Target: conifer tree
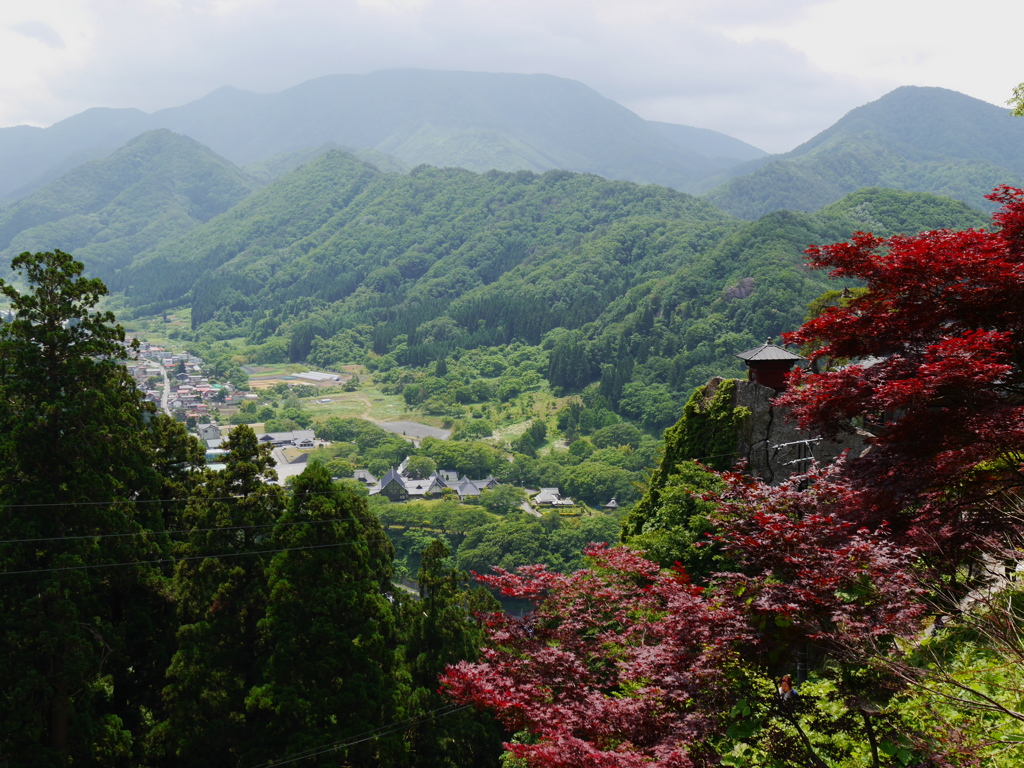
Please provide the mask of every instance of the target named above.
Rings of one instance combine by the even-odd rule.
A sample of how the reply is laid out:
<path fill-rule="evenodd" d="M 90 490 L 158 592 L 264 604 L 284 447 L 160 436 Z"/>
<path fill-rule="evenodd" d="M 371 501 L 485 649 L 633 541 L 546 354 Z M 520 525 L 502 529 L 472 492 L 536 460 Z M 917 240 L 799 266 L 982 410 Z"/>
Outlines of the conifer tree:
<path fill-rule="evenodd" d="M 499 603 L 483 588 L 470 589 L 465 574 L 454 567 L 447 544 L 436 538 L 423 551 L 418 580 L 421 600 L 407 604 L 405 624 L 409 633 L 407 649 L 412 685 L 410 709 L 422 716 L 406 735 L 413 765 L 418 768 L 481 767 L 497 764 L 502 748 L 502 730 L 490 717 L 474 711 L 454 711 L 449 701 L 438 692 L 439 678 L 448 666 L 464 660 L 476 661 L 486 638 L 482 622 L 484 616 L 501 610 Z"/>
<path fill-rule="evenodd" d="M 192 530 L 179 547 L 173 586 L 180 624 L 177 635 L 177 648 L 168 671 L 168 684 L 164 692 L 167 717 L 157 728 L 156 741 L 164 746 L 170 762 L 183 766 L 235 766 L 249 761 L 252 744 L 251 728 L 247 722 L 245 701 L 250 689 L 261 681 L 262 658 L 258 640 L 258 623 L 265 614 L 272 529 L 284 510 L 283 489 L 268 483 L 277 478 L 269 448 L 258 444 L 252 429 L 242 424 L 234 429 L 225 444 L 224 471 L 208 473 L 187 507 L 183 518 Z"/>
<path fill-rule="evenodd" d="M 401 765 L 403 751 L 399 733 L 387 732 L 369 740 L 364 736 L 400 719 L 398 633 L 391 593 L 393 547 L 363 498 L 334 484 L 324 466 L 315 463 L 294 481 L 292 499 L 274 534 L 275 553 L 270 567 L 267 615 L 259 624 L 259 635 L 266 657 L 262 684 L 251 691 L 247 702 L 251 720 L 261 725 L 251 733 L 262 745 L 261 760 L 289 758 L 312 750 L 346 765 Z"/>
<path fill-rule="evenodd" d="M 0 326 L 0 541 L 0 644 L 0 760 L 11 766 L 67 765 L 73 762 L 124 763 L 138 753 L 138 691 L 150 671 L 131 633 L 160 619 L 160 573 L 146 562 L 163 559 L 166 543 L 149 533 L 162 529 L 160 507 L 150 502 L 166 491 L 155 456 L 160 450 L 171 463 L 185 465 L 196 458 L 187 445 L 173 429 L 154 429 L 153 407 L 143 403 L 133 381 L 117 360 L 130 354 L 123 345 L 124 332 L 111 313 L 93 311 L 106 289 L 100 280 L 82 278 L 83 265 L 58 250 L 52 253 L 22 254 L 11 263 L 29 285 L 26 294 L 0 280 L 0 290 L 16 313 L 13 321 Z"/>

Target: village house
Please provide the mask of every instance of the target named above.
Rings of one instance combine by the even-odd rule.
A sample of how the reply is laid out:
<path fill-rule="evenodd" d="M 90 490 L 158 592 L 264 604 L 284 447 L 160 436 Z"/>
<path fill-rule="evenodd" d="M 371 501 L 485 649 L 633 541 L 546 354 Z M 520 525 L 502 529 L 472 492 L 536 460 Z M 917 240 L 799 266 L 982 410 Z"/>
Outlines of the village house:
<path fill-rule="evenodd" d="M 396 468 L 392 468 L 378 481 L 366 470 L 356 470 L 353 477 L 366 485 L 370 495 L 382 495 L 393 501 L 403 501 L 413 498 L 423 498 L 440 495 L 448 488 L 462 500 L 478 497 L 482 491 L 494 488 L 499 482 L 492 476 L 479 480 L 472 480 L 464 475 L 460 477 L 457 472 L 449 470 L 437 470 L 427 478 L 421 479 L 410 478 L 405 474 L 408 458 Z"/>
<path fill-rule="evenodd" d="M 533 506 L 574 506 L 574 501 L 570 498 L 561 496 L 559 488 L 551 487 L 544 487 L 533 497 Z"/>

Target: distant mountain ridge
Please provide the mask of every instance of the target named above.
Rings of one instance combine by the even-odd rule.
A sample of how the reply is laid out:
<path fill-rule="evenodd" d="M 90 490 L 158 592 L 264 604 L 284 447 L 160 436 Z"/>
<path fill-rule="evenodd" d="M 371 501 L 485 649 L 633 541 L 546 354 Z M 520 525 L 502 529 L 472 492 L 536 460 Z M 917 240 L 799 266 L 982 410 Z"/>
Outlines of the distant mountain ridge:
<path fill-rule="evenodd" d="M 163 127 L 194 139 L 238 165 L 266 161 L 278 155 L 306 151 L 329 143 L 384 153 L 411 167 L 421 164 L 463 167 L 473 170 L 569 170 L 683 189 L 762 152 L 746 144 L 716 132 L 650 123 L 579 82 L 547 75 L 534 75 L 396 70 L 362 75 L 334 75 L 314 79 L 278 93 L 258 94 L 225 87 L 191 103 L 149 114 L 133 109 L 91 109 L 45 129 L 22 126 L 0 129 L 0 199 L 19 199 L 82 160 L 103 156 L 144 131 Z"/>
<path fill-rule="evenodd" d="M 850 112 L 832 126 L 787 154 L 764 157 L 730 169 L 705 198 L 732 214 L 752 219 L 780 209 L 814 211 L 860 188 L 878 186 L 944 195 L 986 210 L 992 207 L 983 197 L 998 184 L 1024 185 L 1024 120 L 1010 116 L 1007 110 L 956 92 L 940 88 L 904 86 Z"/>

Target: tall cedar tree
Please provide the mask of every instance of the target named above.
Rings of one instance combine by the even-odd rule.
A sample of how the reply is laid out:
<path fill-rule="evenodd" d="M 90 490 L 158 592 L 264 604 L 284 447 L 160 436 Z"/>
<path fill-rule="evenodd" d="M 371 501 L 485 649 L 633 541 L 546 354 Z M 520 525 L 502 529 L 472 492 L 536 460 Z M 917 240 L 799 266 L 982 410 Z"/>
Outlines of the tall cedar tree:
<path fill-rule="evenodd" d="M 956 550 L 1007 523 L 1001 495 L 1020 491 L 1024 440 L 1024 258 L 1024 191 L 1001 186 L 989 197 L 1003 206 L 993 217 L 995 230 L 937 231 L 887 238 L 859 233 L 850 242 L 808 249 L 811 267 L 832 270 L 832 277 L 862 279 L 869 289 L 842 306 L 829 308 L 785 339 L 790 342 L 817 346 L 811 358 L 854 360 L 852 365 L 818 374 L 795 372 L 784 399 L 802 427 L 830 437 L 859 423 L 873 433 L 870 452 L 849 464 L 850 477 L 861 489 L 861 522 L 875 528 L 884 523 L 926 551 L 944 550 L 956 560 Z"/>
<path fill-rule="evenodd" d="M 453 704 L 438 692 L 438 679 L 447 666 L 463 660 L 476 661 L 486 638 L 480 616 L 498 611 L 501 605 L 482 587 L 469 589 L 466 575 L 454 567 L 447 544 L 436 538 L 424 548 L 417 578 L 420 592 L 420 601 L 406 601 L 404 623 L 408 632 L 407 655 L 412 681 L 409 709 L 422 716 L 405 735 L 412 765 L 418 768 L 484 768 L 497 765 L 501 753 L 502 731 L 493 720 L 474 711 L 455 711 Z"/>
<path fill-rule="evenodd" d="M 364 738 L 367 734 L 402 719 L 401 699 L 397 617 L 392 595 L 393 548 L 376 517 L 368 511 L 366 500 L 333 483 L 325 467 L 314 463 L 296 478 L 289 506 L 274 534 L 275 553 L 270 567 L 268 604 L 258 635 L 266 656 L 262 683 L 251 691 L 247 701 L 251 722 L 260 726 L 249 730 L 249 739 L 262 747 L 252 762 L 293 758 L 308 751 L 319 752 L 330 763 L 369 766 L 401 765 L 404 751 L 399 732 L 385 730 L 376 738 Z"/>
<path fill-rule="evenodd" d="M 178 546 L 173 588 L 178 616 L 177 649 L 169 666 L 164 694 L 165 718 L 156 729 L 155 741 L 164 748 L 168 764 L 184 766 L 243 766 L 267 757 L 254 746 L 253 729 L 247 719 L 246 699 L 251 689 L 260 682 L 264 657 L 259 640 L 259 621 L 264 617 L 269 593 L 267 571 L 271 556 L 273 528 L 286 508 L 282 489 L 268 482 L 277 478 L 269 447 L 260 445 L 249 426 L 236 426 L 225 443 L 224 470 L 206 473 L 203 483 L 190 500 L 182 517 L 191 532 Z"/>
<path fill-rule="evenodd" d="M 131 355 L 123 346 L 124 332 L 110 313 L 92 311 L 107 289 L 99 280 L 82 278 L 83 265 L 64 252 L 22 254 L 11 262 L 30 288 L 25 294 L 0 279 L 0 291 L 10 302 L 15 318 L 0 327 L 0 541 L 0 568 L 4 582 L 0 595 L 0 760 L 11 766 L 66 765 L 73 761 L 126 765 L 138 756 L 139 691 L 153 689 L 154 664 L 161 659 L 159 622 L 164 614 L 159 572 L 145 561 L 165 559 L 166 539 L 147 533 L 163 530 L 162 507 L 153 502 L 169 490 L 159 472 L 160 456 L 165 462 L 185 466 L 196 462 L 195 448 L 181 430 L 155 418 L 118 359 Z"/>

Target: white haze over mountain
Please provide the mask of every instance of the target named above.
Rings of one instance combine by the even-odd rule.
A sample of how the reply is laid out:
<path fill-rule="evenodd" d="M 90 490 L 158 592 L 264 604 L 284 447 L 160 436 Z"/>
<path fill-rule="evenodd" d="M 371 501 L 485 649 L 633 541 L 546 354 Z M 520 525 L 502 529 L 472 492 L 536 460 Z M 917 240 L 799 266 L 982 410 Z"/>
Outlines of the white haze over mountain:
<path fill-rule="evenodd" d="M 942 86 L 1001 105 L 1024 75 L 1017 59 L 1019 26 L 1006 17 L 1015 3 L 987 0 L 967 4 L 938 0 L 925 4 L 904 0 L 37 0 L 0 6 L 0 127 L 21 124 L 47 125 L 94 106 L 135 107 L 148 111 L 186 103 L 226 84 L 258 92 L 274 92 L 321 75 L 412 68 L 553 74 L 579 80 L 648 119 L 716 129 L 770 151 L 786 151 L 823 129 L 851 109 L 903 84 Z"/>

